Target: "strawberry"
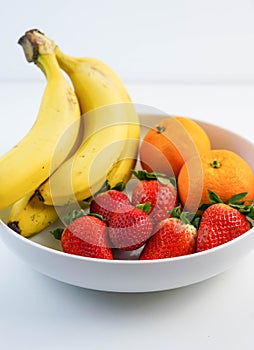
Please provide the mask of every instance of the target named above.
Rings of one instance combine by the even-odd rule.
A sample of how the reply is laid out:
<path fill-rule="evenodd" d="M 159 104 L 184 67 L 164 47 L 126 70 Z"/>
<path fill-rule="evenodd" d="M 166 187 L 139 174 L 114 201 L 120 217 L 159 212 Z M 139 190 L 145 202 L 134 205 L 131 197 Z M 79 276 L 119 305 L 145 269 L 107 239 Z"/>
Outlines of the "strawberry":
<path fill-rule="evenodd" d="M 198 229 L 197 244 L 197 252 L 203 251 L 220 245 L 232 240 L 237 237 L 243 234 L 251 228 L 251 224 L 247 217 L 254 218 L 254 207 L 251 205 L 247 205 L 241 200 L 245 197 L 247 193 L 238 194 L 232 197 L 227 203 L 223 203 L 219 196 L 212 191 L 208 191 L 209 197 L 211 203 L 203 205 L 200 208 L 202 214 Z"/>
<path fill-rule="evenodd" d="M 165 219 L 158 223 L 156 227 L 155 232 L 148 241 L 140 255 L 139 260 L 147 260 L 158 259 L 171 258 L 191 254 L 195 252 L 196 244 L 197 230 L 195 226 L 190 223 L 182 214 L 181 216 L 177 217 L 169 217 Z"/>
<path fill-rule="evenodd" d="M 109 236 L 112 243 L 114 247 L 123 250 L 128 251 L 137 249 L 141 247 L 147 240 L 150 236 L 152 232 L 153 226 L 151 221 L 148 215 L 145 211 L 150 209 L 149 203 L 144 204 L 144 205 L 136 207 L 132 206 L 133 205 L 119 207 L 116 211 L 112 216 L 109 222 Z"/>
<path fill-rule="evenodd" d="M 149 212 L 152 221 L 155 224 L 159 222 L 168 217 L 170 210 L 178 205 L 178 201 L 177 192 L 174 179 L 166 177 L 164 174 L 154 173 L 149 173 L 145 171 L 137 171 L 139 172 L 132 171 L 133 174 L 140 180 L 135 187 L 132 194 L 132 202 L 134 206 L 140 203 L 151 202 L 150 214 Z"/>
<path fill-rule="evenodd" d="M 112 250 L 110 247 L 110 243 L 108 237 L 107 227 L 105 222 L 98 216 L 86 214 L 73 219 L 68 225 L 65 229 L 56 230 L 52 232 L 56 238 L 60 238 L 63 251 L 66 253 L 82 256 L 94 258 L 107 259 L 112 260 L 113 258 Z M 60 233 L 59 237 L 55 236 Z"/>
<path fill-rule="evenodd" d="M 90 213 L 95 213 L 101 215 L 106 223 L 108 224 L 110 219 L 112 215 L 116 210 L 119 206 L 128 205 L 130 204 L 130 201 L 127 195 L 121 191 L 124 189 L 124 186 L 119 184 L 118 186 L 113 188 L 107 187 L 105 191 L 97 194 L 90 204 Z"/>

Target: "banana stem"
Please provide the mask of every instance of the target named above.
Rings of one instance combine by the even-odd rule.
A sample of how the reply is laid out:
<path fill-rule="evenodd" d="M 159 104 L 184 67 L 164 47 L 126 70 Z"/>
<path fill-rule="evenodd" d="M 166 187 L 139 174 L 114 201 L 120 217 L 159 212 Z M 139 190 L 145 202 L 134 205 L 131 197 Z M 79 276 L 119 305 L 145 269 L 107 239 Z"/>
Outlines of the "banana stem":
<path fill-rule="evenodd" d="M 54 42 L 46 37 L 43 33 L 36 29 L 33 29 L 28 31 L 18 40 L 18 44 L 22 46 L 27 61 L 35 63 L 42 70 L 45 75 L 47 79 L 50 78 L 50 72 L 52 72 L 54 66 L 59 66 L 56 59 L 54 51 L 55 50 L 55 46 Z M 60 75 L 60 69 L 54 69 L 54 77 L 57 71 Z"/>
<path fill-rule="evenodd" d="M 26 31 L 24 35 L 18 40 L 18 44 L 20 44 L 23 48 L 27 61 L 37 63 L 37 62 L 39 55 L 48 54 L 52 54 L 54 51 L 55 45 L 53 41 L 48 39 L 43 33 L 36 29 L 31 29 L 33 30 Z"/>
<path fill-rule="evenodd" d="M 33 33 L 36 31 L 36 32 L 40 33 L 39 31 L 35 30 L 31 30 L 29 31 L 28 31 L 18 40 L 18 44 L 20 44 L 24 50 L 25 56 L 28 62 L 32 62 L 36 63 L 38 58 L 38 43 L 35 42 Z"/>

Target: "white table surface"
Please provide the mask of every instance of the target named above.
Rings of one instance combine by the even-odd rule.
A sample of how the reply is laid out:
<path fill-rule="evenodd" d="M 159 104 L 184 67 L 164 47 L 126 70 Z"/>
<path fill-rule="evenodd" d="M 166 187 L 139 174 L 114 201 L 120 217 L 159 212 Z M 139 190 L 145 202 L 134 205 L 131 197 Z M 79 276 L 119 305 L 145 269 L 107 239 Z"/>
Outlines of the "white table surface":
<path fill-rule="evenodd" d="M 36 272 L 16 257 L 0 240 L 0 339 L 2 349 L 32 350 L 49 349 L 86 349 L 90 350 L 109 349 L 156 349 L 160 350 L 173 349 L 207 349 L 243 349 L 248 350 L 253 349 L 254 303 L 254 251 L 226 272 L 209 280 L 187 287 L 162 292 L 139 294 L 124 294 L 110 293 L 88 290 L 61 283 Z M 170 85 L 126 83 L 134 103 L 150 105 L 170 114 L 183 115 L 217 124 L 223 126 L 253 140 L 254 92 L 254 85 L 190 85 L 175 84 Z M 0 137 L 0 153 L 5 152 L 27 132 L 36 116 L 44 84 L 40 82 L 0 82 L 0 116 L 1 120 Z"/>

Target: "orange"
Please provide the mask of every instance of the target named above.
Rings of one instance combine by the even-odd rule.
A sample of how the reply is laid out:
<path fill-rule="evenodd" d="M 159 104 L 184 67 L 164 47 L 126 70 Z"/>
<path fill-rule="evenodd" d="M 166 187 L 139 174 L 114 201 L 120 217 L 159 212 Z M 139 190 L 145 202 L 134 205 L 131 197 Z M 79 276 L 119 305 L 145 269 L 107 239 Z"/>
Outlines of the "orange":
<path fill-rule="evenodd" d="M 177 176 L 181 168 L 185 161 L 197 154 L 203 153 L 211 148 L 210 139 L 206 133 L 197 122 L 185 117 L 176 116 L 161 119 L 155 126 L 148 130 L 141 143 L 139 153 L 141 165 L 143 169 L 149 172 L 158 172 L 163 173 L 169 176 Z"/>
<path fill-rule="evenodd" d="M 202 203 L 209 203 L 208 190 L 210 190 L 218 194 L 225 204 L 233 195 L 243 192 L 247 192 L 249 194 L 243 200 L 254 199 L 254 179 L 252 170 L 247 162 L 240 156 L 234 152 L 223 149 L 213 149 L 204 153 L 199 157 L 197 156 L 190 159 L 184 164 L 179 173 L 178 180 L 178 186 L 179 198 L 185 209 L 192 212 L 197 210 L 198 206 Z"/>

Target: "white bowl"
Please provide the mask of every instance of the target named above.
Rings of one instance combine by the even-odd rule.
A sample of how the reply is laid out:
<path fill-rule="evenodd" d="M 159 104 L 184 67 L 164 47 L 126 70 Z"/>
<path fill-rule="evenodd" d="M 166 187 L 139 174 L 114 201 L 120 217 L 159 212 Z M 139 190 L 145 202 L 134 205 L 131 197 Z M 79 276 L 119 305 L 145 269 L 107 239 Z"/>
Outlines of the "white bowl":
<path fill-rule="evenodd" d="M 107 260 L 82 257 L 66 254 L 61 251 L 60 243 L 47 231 L 39 234 L 30 239 L 25 238 L 19 235 L 4 224 L 4 213 L 2 213 L 2 220 L 0 220 L 0 237 L 8 248 L 31 267 L 39 272 L 57 280 L 74 285 L 86 288 L 98 290 L 120 292 L 145 292 L 167 290 L 192 284 L 209 278 L 223 272 L 249 253 L 254 248 L 254 229 L 250 230 L 243 235 L 221 246 L 202 252 L 175 258 L 148 261 L 128 260 Z M 249 164 L 254 166 L 254 144 L 235 134 L 212 124 L 198 122 L 207 132 L 214 148 L 226 148 L 236 152 L 247 160 Z M 141 116 L 141 125 L 153 124 L 163 116 Z"/>

